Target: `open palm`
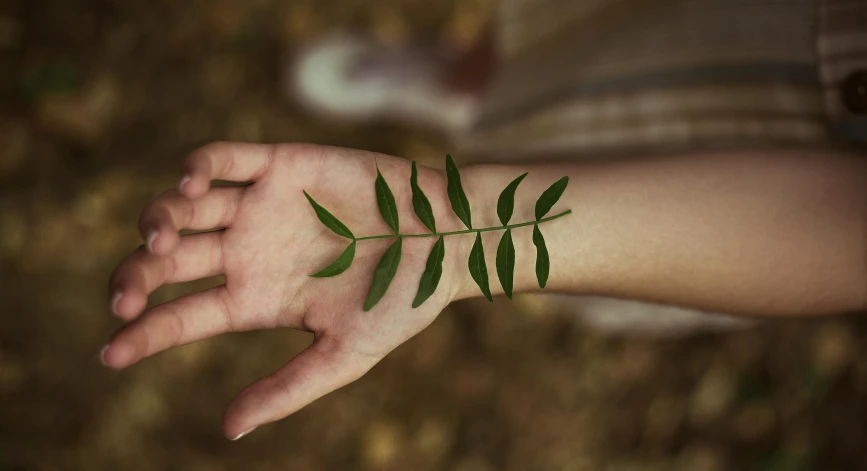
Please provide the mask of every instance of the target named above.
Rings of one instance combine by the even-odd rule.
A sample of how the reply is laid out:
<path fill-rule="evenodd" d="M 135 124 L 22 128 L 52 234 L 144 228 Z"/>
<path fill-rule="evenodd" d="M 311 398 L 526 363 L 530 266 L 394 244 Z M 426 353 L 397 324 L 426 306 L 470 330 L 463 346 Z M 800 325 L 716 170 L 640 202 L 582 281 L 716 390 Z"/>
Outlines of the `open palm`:
<path fill-rule="evenodd" d="M 405 241 L 399 271 L 382 300 L 368 312 L 362 310 L 377 263 L 393 239 L 370 240 L 358 243 L 355 261 L 345 273 L 333 278 L 309 277 L 339 255 L 349 243 L 321 224 L 303 194 L 305 190 L 344 222 L 357 235 L 387 234 L 391 231 L 379 215 L 373 183 L 376 176 L 374 158 L 397 198 L 402 233 L 428 233 L 410 207 L 409 162 L 397 158 L 348 149 L 308 145 L 272 145 L 220 143 L 207 146 L 190 155 L 180 189 L 166 192 L 144 210 L 139 227 L 147 242 L 118 267 L 112 277 L 112 310 L 129 323 L 116 334 L 102 356 L 105 365 L 122 369 L 154 353 L 227 332 L 279 327 L 303 329 L 315 333 L 314 343 L 276 372 L 243 390 L 225 412 L 224 432 L 235 439 L 260 425 L 285 417 L 318 398 L 360 377 L 394 348 L 426 327 L 455 295 L 460 280 L 455 279 L 456 270 L 445 270 L 438 290 L 418 308 L 410 307 L 435 238 L 416 238 Z M 227 279 L 225 285 L 163 304 L 144 312 L 148 294 L 162 285 L 223 274 Z M 442 219 L 437 225 L 459 229 L 460 222 L 446 210 L 445 179 L 440 171 L 420 168 L 419 181 Z M 447 240 L 445 267 L 454 265 L 464 242 Z M 245 187 L 210 187 L 211 179 L 254 183 Z M 180 229 L 223 230 L 180 236 Z"/>

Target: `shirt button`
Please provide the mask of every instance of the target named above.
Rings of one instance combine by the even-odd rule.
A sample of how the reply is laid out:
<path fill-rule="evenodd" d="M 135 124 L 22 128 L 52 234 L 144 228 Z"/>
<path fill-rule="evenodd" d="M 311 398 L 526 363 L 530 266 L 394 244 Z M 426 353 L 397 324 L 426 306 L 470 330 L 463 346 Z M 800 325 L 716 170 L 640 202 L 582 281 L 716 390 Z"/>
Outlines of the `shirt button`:
<path fill-rule="evenodd" d="M 867 112 L 867 70 L 856 70 L 845 79 L 842 84 L 842 100 L 846 107 L 850 112 L 858 114 Z"/>

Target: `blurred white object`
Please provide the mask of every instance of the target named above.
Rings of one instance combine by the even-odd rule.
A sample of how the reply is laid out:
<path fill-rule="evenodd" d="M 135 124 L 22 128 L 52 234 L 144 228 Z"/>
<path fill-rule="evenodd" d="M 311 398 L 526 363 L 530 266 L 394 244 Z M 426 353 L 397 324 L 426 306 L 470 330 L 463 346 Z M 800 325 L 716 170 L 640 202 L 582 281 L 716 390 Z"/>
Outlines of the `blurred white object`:
<path fill-rule="evenodd" d="M 345 34 L 326 37 L 304 47 L 285 69 L 284 85 L 287 94 L 315 113 L 338 119 L 365 121 L 375 119 L 390 120 L 429 127 L 448 133 L 460 132 L 474 120 L 478 104 L 474 97 L 449 91 L 442 83 L 445 63 L 432 54 L 408 47 L 389 47 L 365 38 Z"/>
<path fill-rule="evenodd" d="M 685 308 L 637 301 L 587 296 L 551 295 L 555 305 L 563 307 L 566 312 L 574 312 L 580 322 L 593 330 L 614 334 L 636 335 L 655 337 L 680 337 L 703 333 L 732 331 L 748 328 L 758 324 L 757 320 L 701 311 Z"/>

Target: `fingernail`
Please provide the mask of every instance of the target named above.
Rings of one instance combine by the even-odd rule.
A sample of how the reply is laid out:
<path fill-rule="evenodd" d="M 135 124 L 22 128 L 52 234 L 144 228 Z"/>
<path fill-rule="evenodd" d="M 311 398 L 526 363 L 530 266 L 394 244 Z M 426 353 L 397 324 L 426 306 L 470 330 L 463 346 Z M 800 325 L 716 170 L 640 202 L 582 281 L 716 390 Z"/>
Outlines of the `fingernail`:
<path fill-rule="evenodd" d="M 179 185 L 179 190 L 183 191 L 183 188 L 186 183 L 190 181 L 190 179 L 191 179 L 189 175 L 185 174 L 181 179 Z"/>
<path fill-rule="evenodd" d="M 236 441 L 254 431 L 257 427 L 254 427 L 238 435 L 233 438 L 230 438 L 231 441 Z"/>
<path fill-rule="evenodd" d="M 110 344 L 106 344 L 100 351 L 99 356 L 100 361 L 102 365 L 107 366 L 105 359 L 105 356 L 110 347 Z"/>
<path fill-rule="evenodd" d="M 123 295 L 123 291 L 116 291 L 112 297 L 111 304 L 111 309 L 112 313 L 119 316 L 118 307 L 117 307 L 119 302 Z"/>
<path fill-rule="evenodd" d="M 154 229 L 153 229 L 148 233 L 147 242 L 147 247 L 148 251 L 153 252 L 154 252 L 154 245 L 153 245 L 159 234 L 158 230 Z"/>

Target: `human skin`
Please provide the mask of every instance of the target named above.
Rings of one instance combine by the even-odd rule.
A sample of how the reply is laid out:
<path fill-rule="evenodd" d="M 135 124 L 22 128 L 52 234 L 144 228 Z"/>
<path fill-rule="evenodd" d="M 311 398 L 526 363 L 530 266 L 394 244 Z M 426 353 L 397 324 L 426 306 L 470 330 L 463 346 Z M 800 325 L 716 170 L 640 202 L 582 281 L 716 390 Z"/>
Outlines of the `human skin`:
<path fill-rule="evenodd" d="M 374 190 L 375 160 L 396 197 L 402 234 L 429 232 L 413 213 L 409 183 L 410 160 L 351 149 L 302 144 L 215 143 L 193 152 L 187 161 L 179 189 L 161 195 L 143 211 L 139 225 L 145 243 L 117 268 L 111 278 L 111 310 L 126 322 L 101 353 L 104 364 L 120 370 L 162 350 L 229 332 L 288 327 L 314 332 L 314 343 L 279 370 L 243 390 L 226 409 L 224 434 L 235 440 L 259 426 L 285 417 L 320 397 L 359 378 L 388 353 L 426 327 L 451 301 L 482 295 L 466 270 L 473 234 L 447 236 L 443 275 L 437 290 L 420 308 L 410 308 L 434 238 L 405 238 L 399 270 L 383 299 L 369 312 L 361 311 L 376 265 L 391 239 L 359 241 L 354 263 L 344 274 L 328 279 L 308 277 L 336 258 L 349 243 L 321 224 L 301 191 L 305 190 L 360 237 L 391 232 L 379 215 Z M 573 213 L 541 225 L 551 256 L 551 271 L 546 291 L 623 297 L 746 315 L 791 316 L 830 314 L 860 309 L 867 305 L 867 165 L 863 159 L 842 153 L 767 150 L 707 153 L 610 162 L 540 165 L 490 165 L 469 167 L 460 171 L 472 208 L 473 228 L 499 226 L 495 207 L 500 192 L 515 176 L 530 172 L 517 191 L 512 224 L 532 220 L 535 200 L 550 184 L 565 175 L 571 181 L 550 215 L 570 208 Z M 443 170 L 419 167 L 419 183 L 430 199 L 440 232 L 465 229 L 450 207 Z M 533 267 L 535 256 L 530 226 L 512 230 L 516 247 L 515 292 L 538 290 Z M 146 309 L 148 295 L 161 285 L 214 276 L 225 275 L 225 285 Z M 488 266 L 493 268 L 499 232 L 484 232 Z M 210 187 L 212 179 L 253 183 L 244 187 Z M 223 230 L 180 236 L 179 229 Z M 491 269 L 491 289 L 495 295 L 503 292 Z"/>

